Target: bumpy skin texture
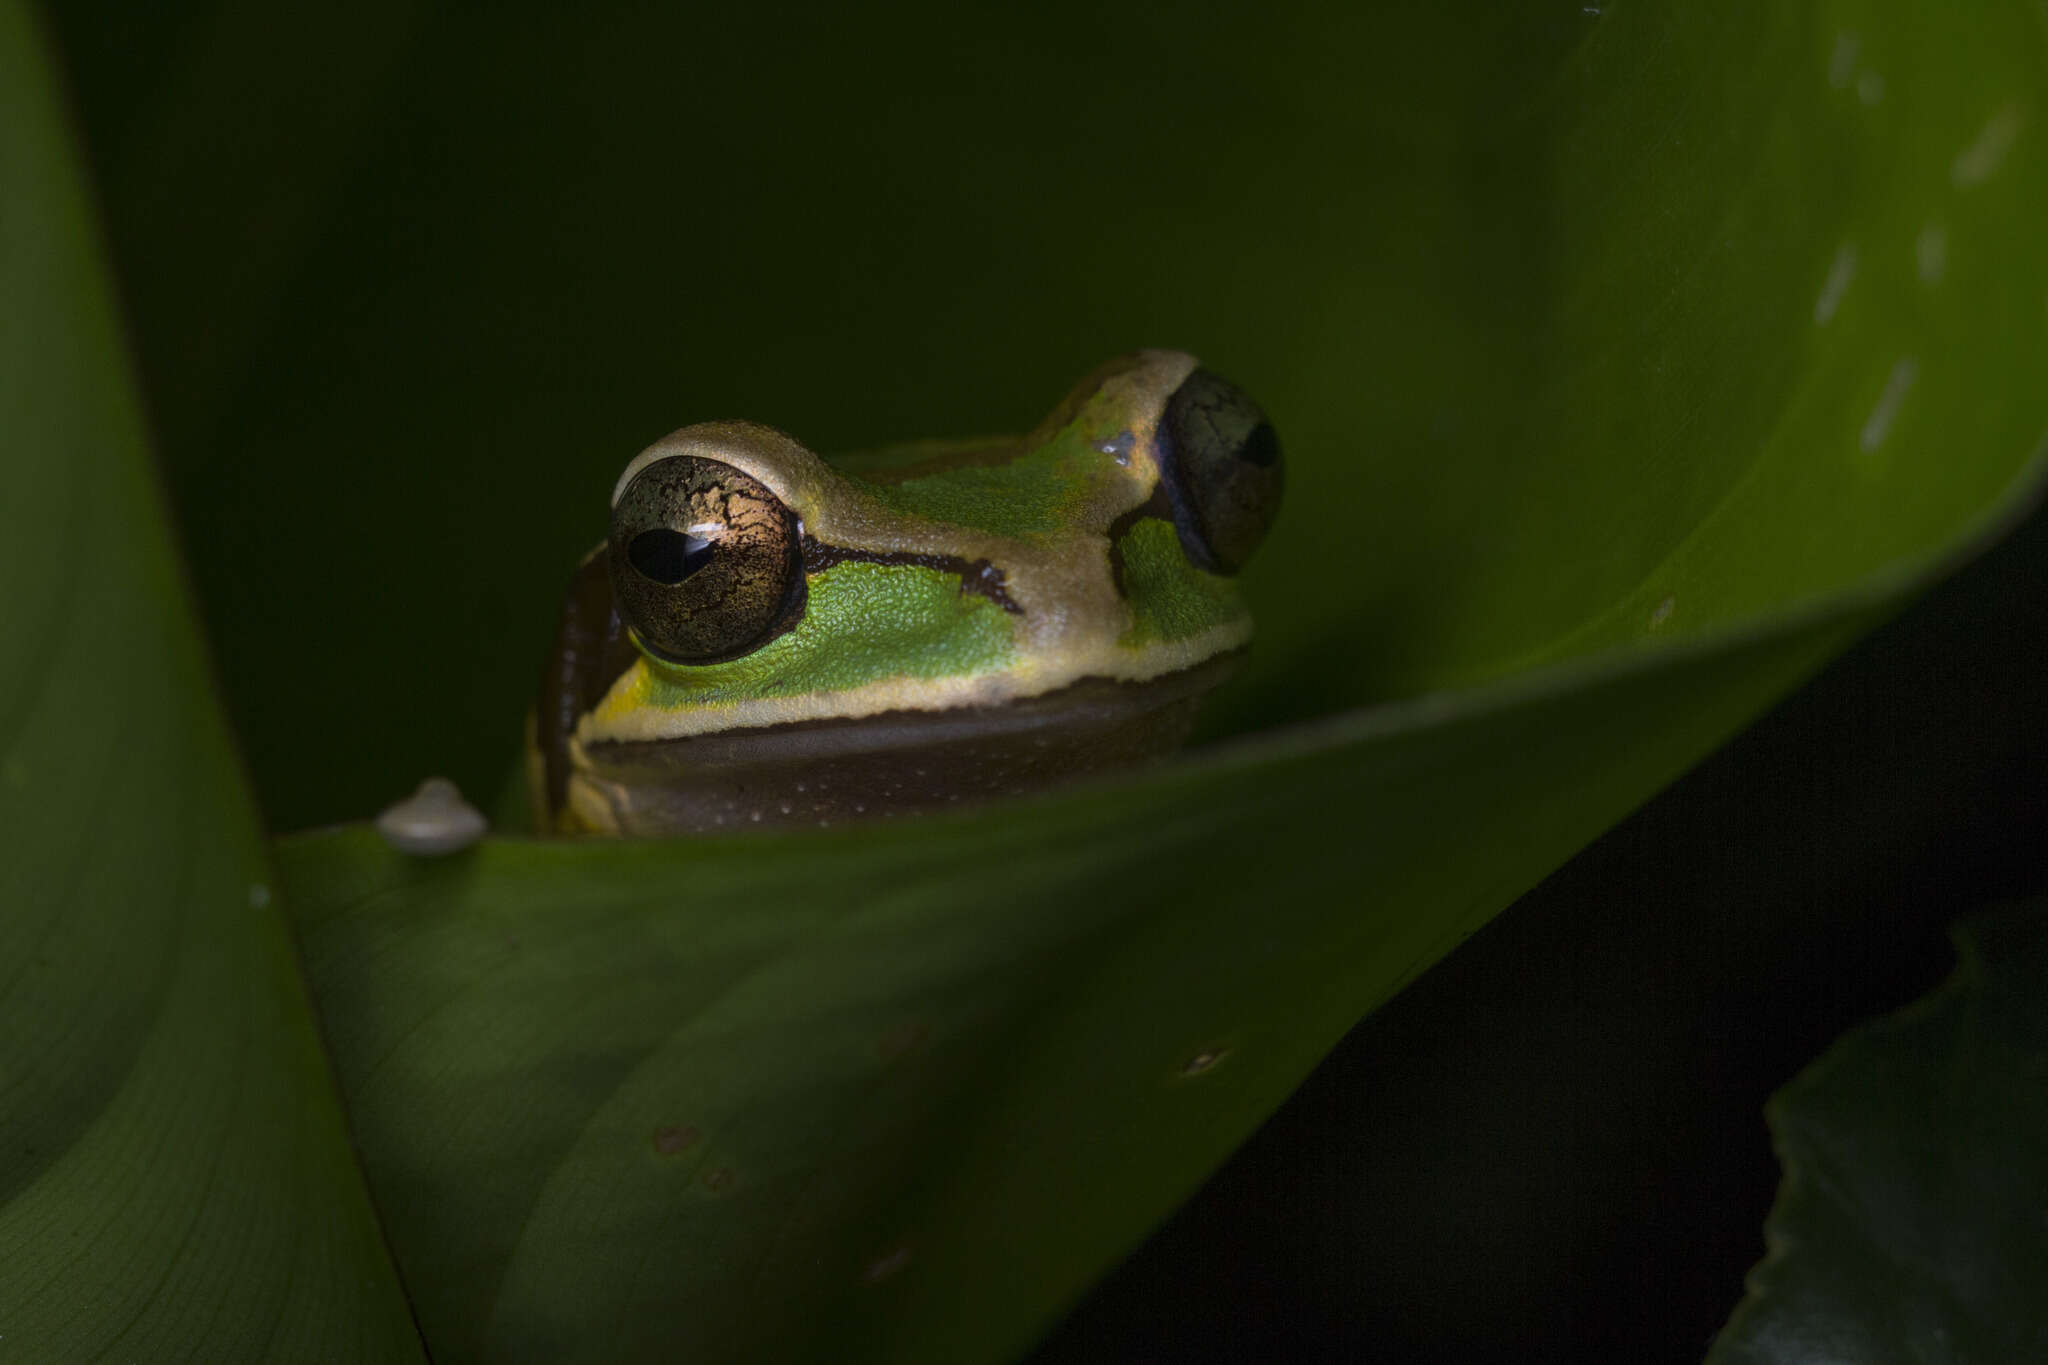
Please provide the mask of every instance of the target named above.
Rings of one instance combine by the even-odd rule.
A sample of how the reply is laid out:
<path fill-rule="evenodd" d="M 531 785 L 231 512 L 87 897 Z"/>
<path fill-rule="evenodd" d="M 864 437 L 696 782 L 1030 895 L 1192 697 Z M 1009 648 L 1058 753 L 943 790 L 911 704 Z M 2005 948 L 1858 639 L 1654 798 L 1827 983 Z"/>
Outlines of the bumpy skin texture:
<path fill-rule="evenodd" d="M 1218 661 L 1248 641 L 1251 621 L 1219 558 L 1234 568 L 1263 531 L 1231 526 L 1227 552 L 1199 568 L 1201 499 L 1187 496 L 1189 469 L 1242 502 L 1230 481 L 1278 484 L 1277 447 L 1255 406 L 1235 427 L 1263 433 L 1237 450 L 1190 450 L 1171 404 L 1183 387 L 1213 407 L 1217 382 L 1184 353 L 1151 351 L 1120 358 L 1087 377 L 1030 437 L 911 445 L 828 463 L 777 430 L 743 422 L 706 423 L 673 433 L 631 461 L 615 488 L 614 542 L 580 570 L 539 712 L 537 810 L 544 828 L 570 832 L 654 833 L 883 814 L 1028 789 L 1073 773 L 1161 754 L 1180 742 Z M 658 613 L 666 586 L 648 595 L 622 564 L 622 547 L 649 524 L 648 485 L 685 469 L 694 488 L 717 465 L 781 501 L 794 524 L 802 578 L 753 646 L 703 663 L 676 663 L 640 631 L 697 639 Z M 612 583 L 626 576 L 622 614 L 593 575 L 608 557 Z M 819 801 L 816 779 L 829 768 L 837 798 Z M 860 781 L 899 768 L 917 781 Z M 677 527 L 706 513 L 676 505 Z"/>

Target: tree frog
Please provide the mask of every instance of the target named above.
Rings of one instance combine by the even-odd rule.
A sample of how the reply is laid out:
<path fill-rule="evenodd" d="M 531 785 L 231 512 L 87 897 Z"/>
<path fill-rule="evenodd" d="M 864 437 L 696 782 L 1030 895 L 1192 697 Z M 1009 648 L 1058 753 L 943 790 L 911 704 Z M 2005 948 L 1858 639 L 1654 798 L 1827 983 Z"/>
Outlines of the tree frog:
<path fill-rule="evenodd" d="M 1253 623 L 1233 577 L 1258 547 L 1277 511 L 1284 473 L 1275 431 L 1253 400 L 1182 352 L 1151 350 L 1117 358 L 1085 378 L 1028 437 L 918 442 L 827 462 L 778 429 L 742 421 L 709 422 L 677 430 L 632 458 L 612 489 L 609 535 L 575 571 L 530 729 L 528 764 L 538 829 L 556 834 L 655 835 L 836 823 L 1020 793 L 1069 777 L 1164 756 L 1185 739 L 1199 703 L 1248 643 Z"/>

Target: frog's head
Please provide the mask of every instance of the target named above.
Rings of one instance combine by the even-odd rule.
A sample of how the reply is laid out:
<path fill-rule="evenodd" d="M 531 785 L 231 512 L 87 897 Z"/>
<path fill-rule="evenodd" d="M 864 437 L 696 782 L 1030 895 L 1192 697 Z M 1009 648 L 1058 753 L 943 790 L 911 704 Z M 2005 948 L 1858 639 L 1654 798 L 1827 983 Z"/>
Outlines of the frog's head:
<path fill-rule="evenodd" d="M 1029 437 L 918 443 L 828 462 L 776 429 L 743 422 L 709 422 L 675 431 L 631 460 L 613 490 L 609 537 L 580 570 L 539 719 L 553 816 L 568 804 L 590 807 L 617 772 L 673 771 L 689 742 L 701 768 L 711 737 L 745 744 L 796 728 L 847 755 L 919 718 L 937 718 L 961 733 L 1019 724 L 1045 738 L 1047 716 L 1105 696 L 1164 698 L 1248 641 L 1252 625 L 1232 577 L 1259 545 L 1278 507 L 1282 468 L 1273 429 L 1250 399 L 1181 352 L 1145 351 L 1113 361 L 1086 378 Z M 616 829 L 619 792 L 605 788 L 606 817 L 585 812 L 581 824 Z"/>

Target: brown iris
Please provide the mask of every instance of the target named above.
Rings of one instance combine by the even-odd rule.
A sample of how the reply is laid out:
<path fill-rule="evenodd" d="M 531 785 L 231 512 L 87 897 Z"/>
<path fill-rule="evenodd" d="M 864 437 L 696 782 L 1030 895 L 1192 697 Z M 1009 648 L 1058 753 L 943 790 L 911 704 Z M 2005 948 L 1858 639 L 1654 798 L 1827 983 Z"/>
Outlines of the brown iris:
<path fill-rule="evenodd" d="M 644 648 L 662 659 L 681 664 L 713 664 L 750 653 L 796 624 L 805 602 L 800 525 L 796 516 L 757 479 L 727 464 L 693 456 L 675 456 L 650 463 L 637 473 L 614 504 L 607 557 L 618 611 Z"/>

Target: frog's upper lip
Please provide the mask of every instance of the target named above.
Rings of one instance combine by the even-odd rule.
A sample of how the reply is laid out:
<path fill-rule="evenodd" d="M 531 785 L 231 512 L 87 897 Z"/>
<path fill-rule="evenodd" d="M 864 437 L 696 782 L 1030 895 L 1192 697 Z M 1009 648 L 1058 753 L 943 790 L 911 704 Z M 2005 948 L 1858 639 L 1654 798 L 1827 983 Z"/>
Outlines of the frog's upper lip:
<path fill-rule="evenodd" d="M 578 808 L 597 812 L 618 834 L 712 832 L 765 825 L 826 824 L 956 806 L 1040 790 L 1058 783 L 1163 757 L 1183 744 L 1202 696 L 1235 664 L 1233 655 L 1145 682 L 1087 678 L 1051 692 L 992 705 L 891 712 L 857 718 L 822 719 L 653 741 L 593 743 L 579 751 Z"/>
<path fill-rule="evenodd" d="M 926 747 L 997 735 L 1033 733 L 1043 735 L 1077 719 L 1092 725 L 1115 719 L 1129 719 L 1213 691 L 1237 666 L 1245 652 L 1242 648 L 1214 655 L 1198 665 L 1135 681 L 1090 675 L 1045 692 L 983 704 L 968 703 L 940 708 L 899 709 L 858 716 L 827 716 L 662 738 L 591 740 L 580 746 L 594 767 L 638 767 L 648 760 L 663 768 L 672 764 L 746 765 L 789 758 L 826 758 L 903 747 Z"/>

